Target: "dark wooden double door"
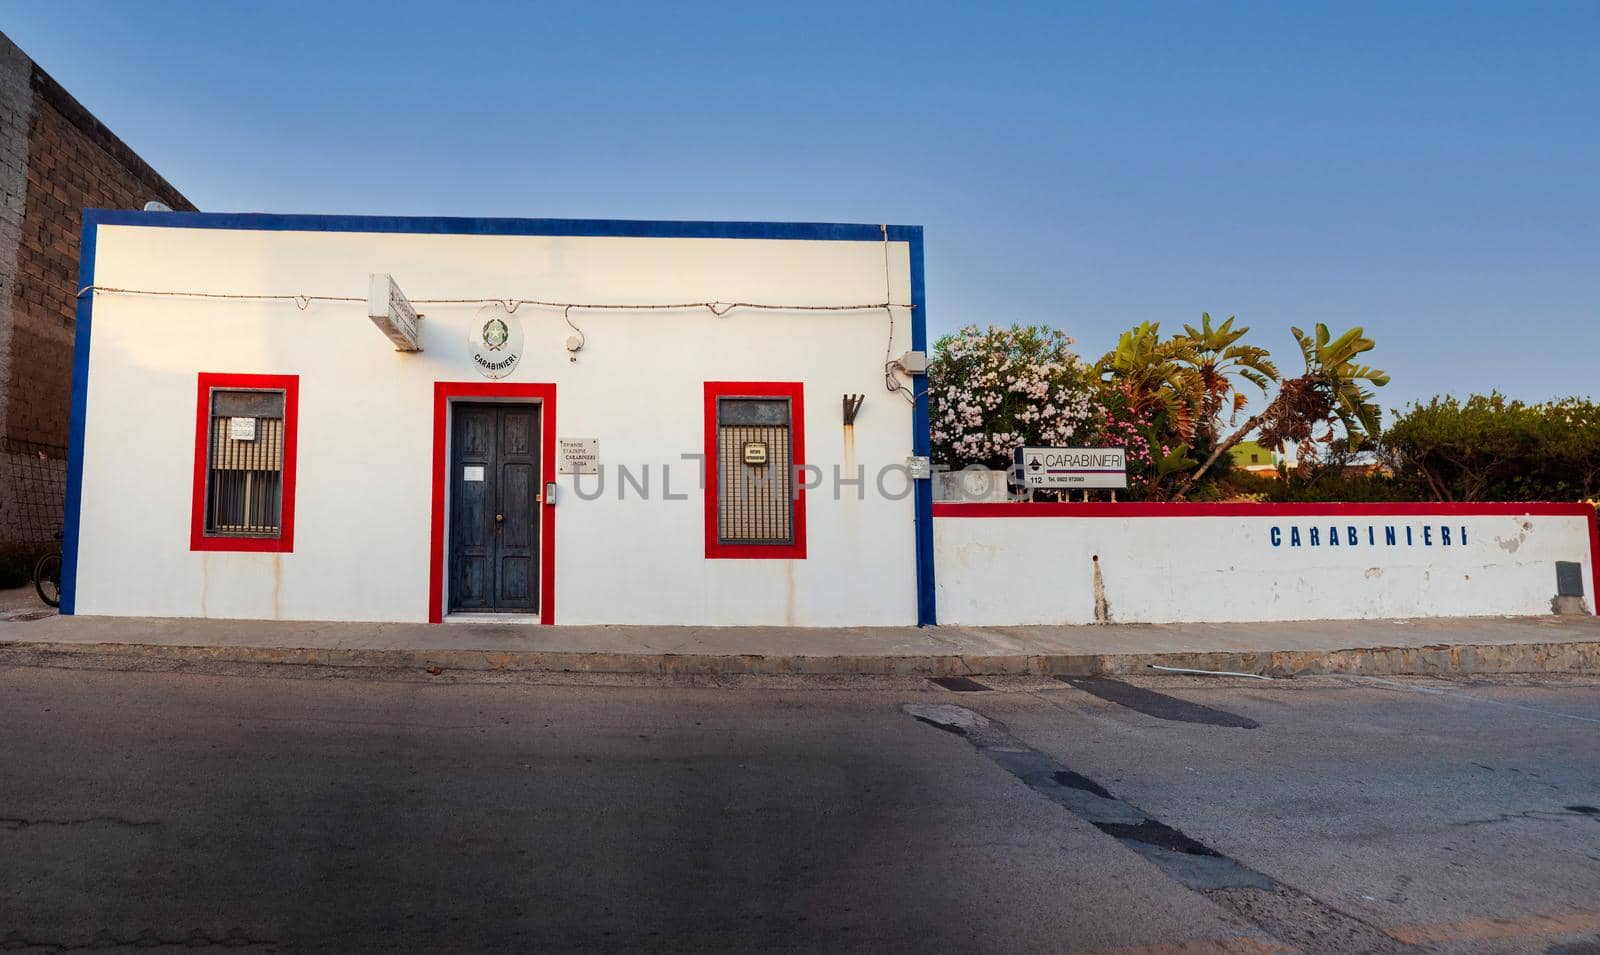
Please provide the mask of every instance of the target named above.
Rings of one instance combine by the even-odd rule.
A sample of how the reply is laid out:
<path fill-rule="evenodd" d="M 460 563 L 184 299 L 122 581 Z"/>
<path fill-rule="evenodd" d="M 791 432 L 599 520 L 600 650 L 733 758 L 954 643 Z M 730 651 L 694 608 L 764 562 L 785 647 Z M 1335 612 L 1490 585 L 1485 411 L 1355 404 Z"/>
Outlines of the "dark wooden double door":
<path fill-rule="evenodd" d="M 539 505 L 542 489 L 539 458 L 540 408 L 536 404 L 453 404 L 451 470 L 449 609 L 453 612 L 534 612 L 538 611 L 539 551 Z"/>

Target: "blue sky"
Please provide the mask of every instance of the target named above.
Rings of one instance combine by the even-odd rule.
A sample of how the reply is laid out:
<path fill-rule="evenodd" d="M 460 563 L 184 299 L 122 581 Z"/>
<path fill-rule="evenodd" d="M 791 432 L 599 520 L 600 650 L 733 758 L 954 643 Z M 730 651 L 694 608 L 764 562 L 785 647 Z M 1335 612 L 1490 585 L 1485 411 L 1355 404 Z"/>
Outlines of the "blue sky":
<path fill-rule="evenodd" d="M 204 210 L 570 217 L 895 222 L 926 226 L 930 325 L 939 332 L 967 323 L 1042 322 L 1066 329 L 1092 359 L 1130 324 L 1237 314 L 1287 367 L 1297 363 L 1288 326 L 1363 324 L 1380 344 L 1373 361 L 1394 375 L 1384 406 L 1444 391 L 1500 390 L 1529 399 L 1600 391 L 1600 3 L 783 4 L 107 3 L 10 1 L 0 6 L 0 27 Z"/>

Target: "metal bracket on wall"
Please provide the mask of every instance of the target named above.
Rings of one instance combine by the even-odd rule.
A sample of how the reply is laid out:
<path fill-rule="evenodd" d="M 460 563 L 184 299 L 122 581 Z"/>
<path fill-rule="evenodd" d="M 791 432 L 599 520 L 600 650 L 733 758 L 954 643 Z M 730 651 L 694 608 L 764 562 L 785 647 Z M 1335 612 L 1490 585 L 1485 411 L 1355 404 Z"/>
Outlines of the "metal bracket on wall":
<path fill-rule="evenodd" d="M 845 426 L 853 426 L 857 415 L 864 401 L 864 395 L 858 394 L 844 394 L 843 399 L 843 422 Z"/>

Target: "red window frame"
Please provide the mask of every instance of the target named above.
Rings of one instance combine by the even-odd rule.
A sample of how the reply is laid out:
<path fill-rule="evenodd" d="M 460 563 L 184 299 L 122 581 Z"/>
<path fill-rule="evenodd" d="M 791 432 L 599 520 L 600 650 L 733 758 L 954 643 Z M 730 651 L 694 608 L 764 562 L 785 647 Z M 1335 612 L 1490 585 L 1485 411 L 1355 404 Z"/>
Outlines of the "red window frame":
<path fill-rule="evenodd" d="M 759 382 L 709 381 L 704 384 L 705 521 L 705 558 L 710 559 L 804 559 L 806 555 L 806 490 L 802 478 L 805 463 L 803 384 L 798 382 Z M 719 470 L 717 452 L 718 400 L 725 397 L 777 397 L 790 399 L 791 407 L 791 464 L 794 470 L 793 530 L 792 541 L 786 544 L 724 544 L 719 539 Z"/>
<path fill-rule="evenodd" d="M 298 420 L 298 375 L 202 373 L 198 375 L 194 468 L 190 547 L 192 551 L 289 553 L 293 552 Z M 284 419 L 282 493 L 280 532 L 277 537 L 239 537 L 205 534 L 206 489 L 210 444 L 210 421 L 213 390 L 276 390 L 284 393 Z"/>

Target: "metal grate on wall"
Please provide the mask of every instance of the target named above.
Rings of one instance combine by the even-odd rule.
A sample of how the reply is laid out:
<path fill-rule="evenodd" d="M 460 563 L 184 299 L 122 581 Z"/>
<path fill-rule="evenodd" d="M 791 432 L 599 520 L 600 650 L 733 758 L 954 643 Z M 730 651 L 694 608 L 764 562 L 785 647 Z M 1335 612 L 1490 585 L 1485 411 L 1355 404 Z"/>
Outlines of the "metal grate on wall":
<path fill-rule="evenodd" d="M 787 544 L 793 542 L 793 476 L 790 431 L 790 402 L 786 399 L 722 398 L 718 399 L 718 484 L 719 538 L 722 543 L 743 544 Z"/>
<path fill-rule="evenodd" d="M 66 478 L 66 448 L 6 438 L 0 445 L 0 550 L 19 545 L 26 549 L 36 549 L 51 542 L 62 531 Z"/>
<path fill-rule="evenodd" d="M 284 424 L 283 420 L 284 394 L 276 391 L 217 391 L 212 394 L 206 522 L 206 533 L 224 536 L 277 536 L 281 530 L 283 450 Z"/>

